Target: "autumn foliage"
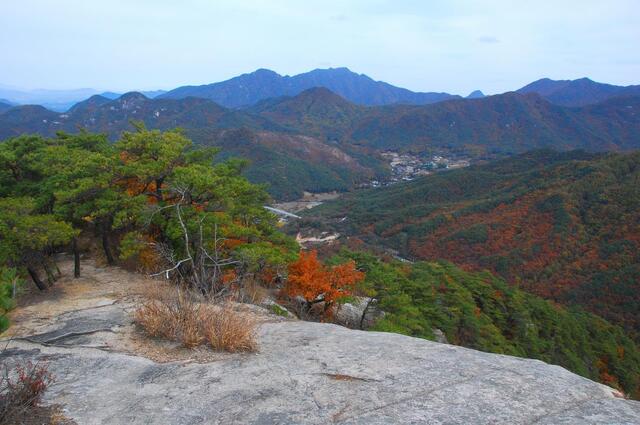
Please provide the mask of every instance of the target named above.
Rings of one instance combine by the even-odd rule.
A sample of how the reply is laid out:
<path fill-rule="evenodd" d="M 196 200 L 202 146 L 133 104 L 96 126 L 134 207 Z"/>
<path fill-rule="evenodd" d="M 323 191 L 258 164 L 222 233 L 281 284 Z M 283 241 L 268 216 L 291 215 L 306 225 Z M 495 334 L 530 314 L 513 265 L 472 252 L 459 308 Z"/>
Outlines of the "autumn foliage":
<path fill-rule="evenodd" d="M 15 365 L 12 374 L 7 366 L 0 374 L 0 425 L 22 423 L 27 418 L 36 416 L 36 411 L 48 386 L 53 382 L 53 377 L 45 364 L 26 362 L 28 363 Z"/>
<path fill-rule="evenodd" d="M 537 151 L 503 160 L 438 174 L 402 185 L 391 185 L 378 191 L 357 193 L 332 204 L 326 204 L 316 209 L 316 216 L 306 219 L 327 222 L 328 231 L 358 237 L 374 249 L 383 245 L 397 250 L 400 256 L 416 260 L 444 259 L 470 271 L 488 270 L 537 295 L 567 305 L 578 305 L 614 323 L 622 325 L 636 336 L 640 334 L 640 317 L 637 313 L 640 302 L 638 287 L 640 278 L 640 153 L 597 155 L 581 152 L 560 153 L 549 151 Z M 338 220 L 346 216 L 350 219 L 343 222 Z"/>
<path fill-rule="evenodd" d="M 288 278 L 285 288 L 286 294 L 291 298 L 300 296 L 306 301 L 309 307 L 316 303 L 324 302 L 323 315 L 329 315 L 331 311 L 331 306 L 337 301 L 351 294 L 356 284 L 364 279 L 365 274 L 357 270 L 353 261 L 331 267 L 324 266 L 318 258 L 316 250 L 308 252 L 301 251 L 298 260 L 290 264 Z"/>

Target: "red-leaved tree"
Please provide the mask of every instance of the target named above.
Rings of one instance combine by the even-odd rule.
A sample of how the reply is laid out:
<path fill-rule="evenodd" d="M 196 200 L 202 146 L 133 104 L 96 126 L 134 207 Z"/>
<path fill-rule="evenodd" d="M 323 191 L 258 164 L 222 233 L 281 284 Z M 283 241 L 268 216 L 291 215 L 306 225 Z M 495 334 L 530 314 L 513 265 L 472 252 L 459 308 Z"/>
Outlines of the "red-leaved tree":
<path fill-rule="evenodd" d="M 356 284 L 364 279 L 365 274 L 357 270 L 353 261 L 331 267 L 324 266 L 317 256 L 317 250 L 307 252 L 301 251 L 298 260 L 290 264 L 288 270 L 288 278 L 284 290 L 290 298 L 301 296 L 306 302 L 306 308 L 308 312 L 316 304 L 323 302 L 322 315 L 326 317 L 331 314 L 331 308 L 337 301 L 350 295 Z"/>

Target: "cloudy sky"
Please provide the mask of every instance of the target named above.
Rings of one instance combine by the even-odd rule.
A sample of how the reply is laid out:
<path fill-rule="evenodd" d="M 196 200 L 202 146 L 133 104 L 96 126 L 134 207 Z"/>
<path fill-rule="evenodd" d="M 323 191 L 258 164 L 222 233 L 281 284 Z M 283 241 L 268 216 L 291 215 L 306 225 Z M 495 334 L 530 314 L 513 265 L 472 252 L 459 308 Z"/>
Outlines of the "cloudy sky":
<path fill-rule="evenodd" d="M 222 80 L 262 67 L 290 75 L 318 68 L 346 66 L 357 72 L 417 91 L 442 91 L 465 94 L 475 89 L 496 93 L 514 89 L 538 78 L 571 79 L 587 76 L 597 81 L 626 85 L 640 83 L 640 8 L 637 0 L 536 0 L 524 1 L 490 0 L 263 0 L 3 0 L 0 6 L 0 86 L 63 89 L 86 87 L 115 90 L 171 88 L 186 84 L 203 84 Z"/>

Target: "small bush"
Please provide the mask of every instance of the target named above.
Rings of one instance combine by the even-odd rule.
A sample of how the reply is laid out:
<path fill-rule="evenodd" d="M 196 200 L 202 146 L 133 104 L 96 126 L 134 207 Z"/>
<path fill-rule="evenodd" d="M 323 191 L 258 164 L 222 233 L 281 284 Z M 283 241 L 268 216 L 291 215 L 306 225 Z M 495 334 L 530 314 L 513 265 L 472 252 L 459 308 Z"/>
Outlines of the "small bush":
<path fill-rule="evenodd" d="M 201 344 L 204 340 L 199 331 L 199 326 L 201 305 L 193 300 L 192 294 L 188 291 L 166 285 L 160 285 L 146 291 L 144 295 L 146 297 L 141 306 L 134 314 L 134 319 L 150 336 L 163 338 L 178 341 L 187 348 L 191 348 Z"/>
<path fill-rule="evenodd" d="M 156 337 L 161 337 L 173 339 L 174 335 L 174 328 L 169 311 L 166 306 L 156 300 L 144 302 L 141 307 L 136 310 L 134 314 L 134 319 L 146 332 L 149 336 Z"/>
<path fill-rule="evenodd" d="M 257 351 L 256 330 L 256 323 L 252 318 L 245 314 L 235 312 L 228 304 L 223 307 L 215 310 L 208 311 L 203 321 L 204 326 L 203 331 L 208 343 L 216 350 L 232 352 L 253 352 Z"/>
<path fill-rule="evenodd" d="M 52 383 L 53 379 L 52 375 L 48 371 L 47 366 L 43 364 L 27 362 L 25 365 L 17 365 L 12 372 L 6 366 L 0 379 L 0 425 L 9 424 L 20 423 L 31 416 L 33 412 L 38 406 L 47 387 Z"/>
<path fill-rule="evenodd" d="M 184 347 L 192 348 L 208 342 L 214 349 L 232 352 L 245 351 L 256 351 L 257 347 L 255 334 L 256 324 L 248 315 L 237 313 L 228 304 L 222 307 L 209 304 L 204 302 L 191 292 L 166 285 L 161 285 L 148 290 L 143 294 L 144 300 L 134 314 L 134 319 L 145 331 L 149 336 L 162 338 L 180 342 Z"/>

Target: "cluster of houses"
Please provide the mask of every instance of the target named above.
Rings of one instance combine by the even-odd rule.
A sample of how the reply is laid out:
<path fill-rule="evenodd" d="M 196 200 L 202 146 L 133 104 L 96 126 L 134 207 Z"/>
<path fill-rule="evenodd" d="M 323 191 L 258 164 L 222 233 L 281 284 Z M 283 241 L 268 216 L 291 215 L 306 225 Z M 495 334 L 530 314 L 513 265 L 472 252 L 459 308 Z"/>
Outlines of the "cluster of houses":
<path fill-rule="evenodd" d="M 466 159 L 452 159 L 438 155 L 434 155 L 429 157 L 421 156 L 405 153 L 400 153 L 389 151 L 381 154 L 388 161 L 391 168 L 391 176 L 386 181 L 373 180 L 364 185 L 366 187 L 376 187 L 385 186 L 402 181 L 409 181 L 421 176 L 428 175 L 438 171 L 449 169 L 465 167 L 471 163 Z"/>

